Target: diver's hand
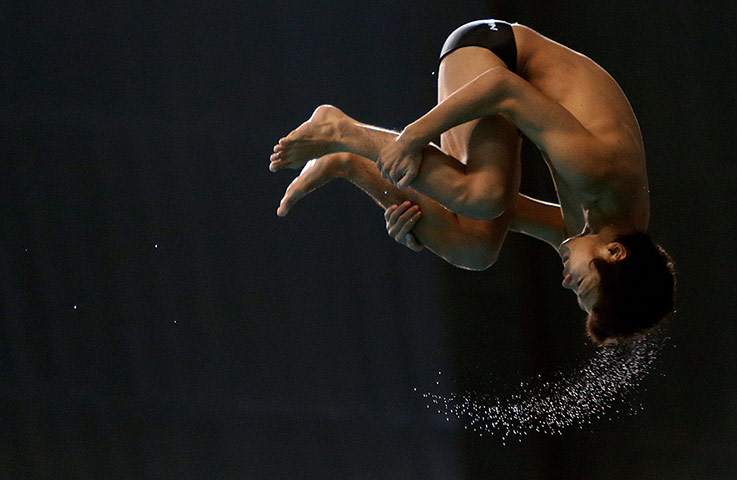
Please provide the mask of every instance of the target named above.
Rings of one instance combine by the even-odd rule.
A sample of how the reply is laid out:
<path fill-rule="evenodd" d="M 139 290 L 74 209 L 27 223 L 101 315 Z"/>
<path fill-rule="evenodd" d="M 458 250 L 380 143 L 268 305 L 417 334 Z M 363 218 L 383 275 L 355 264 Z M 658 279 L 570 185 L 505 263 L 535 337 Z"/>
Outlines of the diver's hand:
<path fill-rule="evenodd" d="M 403 188 L 410 184 L 416 177 L 419 171 L 422 160 L 422 150 L 427 143 L 414 137 L 406 130 L 397 137 L 395 141 L 381 150 L 376 164 L 383 178 L 388 180 L 399 188 Z"/>
<path fill-rule="evenodd" d="M 414 251 L 420 251 L 424 249 L 422 245 L 411 232 L 414 226 L 422 218 L 422 213 L 418 205 L 413 205 L 408 200 L 399 205 L 391 205 L 385 212 L 386 227 L 388 235 L 400 244 L 404 245 Z"/>

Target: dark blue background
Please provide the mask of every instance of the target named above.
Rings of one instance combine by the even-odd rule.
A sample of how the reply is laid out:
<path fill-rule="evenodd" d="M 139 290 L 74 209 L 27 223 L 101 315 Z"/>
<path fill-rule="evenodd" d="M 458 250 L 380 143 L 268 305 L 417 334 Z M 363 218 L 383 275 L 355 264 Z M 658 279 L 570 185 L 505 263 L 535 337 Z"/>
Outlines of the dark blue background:
<path fill-rule="evenodd" d="M 484 478 L 723 479 L 737 474 L 735 262 L 735 110 L 737 9 L 731 2 L 441 1 L 305 2 L 277 1 L 1 2 L 0 12 L 0 478 L 480 479 Z M 292 174 L 267 172 L 270 147 L 321 103 L 333 103 L 362 121 L 399 129 L 434 105 L 436 58 L 444 39 L 458 24 L 486 16 L 518 21 L 595 59 L 620 82 L 638 115 L 645 139 L 652 196 L 652 234 L 676 257 L 679 273 L 678 311 L 656 370 L 634 396 L 645 411 L 556 436 L 533 435 L 514 445 L 469 433 L 430 409 L 418 392 L 479 390 L 502 395 L 521 379 L 573 368 L 592 355 L 574 299 L 560 288 L 559 258 L 543 243 L 510 234 L 498 264 L 482 274 L 457 270 L 427 253 L 413 254 L 386 237 L 380 210 L 352 186 L 337 181 L 308 198 L 283 220 L 274 211 Z M 549 199 L 555 198 L 543 164 L 529 144 L 525 150 L 523 191 Z"/>

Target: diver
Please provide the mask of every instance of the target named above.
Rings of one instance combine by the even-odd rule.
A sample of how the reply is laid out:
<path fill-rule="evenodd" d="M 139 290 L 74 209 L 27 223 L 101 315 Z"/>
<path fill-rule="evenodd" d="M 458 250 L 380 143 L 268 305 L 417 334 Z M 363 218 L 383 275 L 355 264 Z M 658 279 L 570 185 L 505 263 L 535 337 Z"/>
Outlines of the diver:
<path fill-rule="evenodd" d="M 643 143 L 639 125 L 625 94 L 613 78 L 593 60 L 522 25 L 483 19 L 460 27 L 449 36 L 442 49 L 438 74 L 438 105 L 398 133 L 358 122 L 332 105 L 319 106 L 310 118 L 275 144 L 269 169 L 304 168 L 286 190 L 276 214 L 283 216 L 304 196 L 335 178 L 345 178 L 358 186 L 384 208 L 388 234 L 413 250 L 428 249 L 456 266 L 479 271 L 495 263 L 508 230 L 524 233 L 552 245 L 563 262 L 563 286 L 575 292 L 580 306 L 586 313 L 586 331 L 594 343 L 600 345 L 625 341 L 648 331 L 673 311 L 674 272 L 672 259 L 646 233 L 650 215 L 649 192 Z M 519 194 L 521 134 L 537 145 L 550 171 L 556 189 L 558 205 Z M 440 137 L 440 146 L 430 143 Z"/>

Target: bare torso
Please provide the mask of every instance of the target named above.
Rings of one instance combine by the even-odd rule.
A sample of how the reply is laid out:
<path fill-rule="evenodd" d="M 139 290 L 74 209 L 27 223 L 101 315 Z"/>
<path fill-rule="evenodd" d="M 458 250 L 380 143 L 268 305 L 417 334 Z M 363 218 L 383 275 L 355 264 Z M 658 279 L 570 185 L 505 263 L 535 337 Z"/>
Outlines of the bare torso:
<path fill-rule="evenodd" d="M 624 168 L 619 168 L 601 191 L 582 193 L 570 186 L 576 183 L 571 173 L 565 174 L 555 167 L 555 163 L 565 163 L 567 159 L 551 159 L 546 152 L 542 153 L 551 170 L 568 232 L 572 234 L 578 233 L 584 228 L 586 214 L 591 225 L 595 229 L 600 226 L 614 226 L 622 229 L 645 230 L 649 219 L 649 198 L 643 141 L 637 120 L 624 93 L 614 79 L 601 67 L 589 58 L 543 36 L 527 27 L 515 24 L 513 28 L 518 52 L 518 74 L 538 89 L 567 109 L 590 132 L 610 148 L 614 156 Z"/>

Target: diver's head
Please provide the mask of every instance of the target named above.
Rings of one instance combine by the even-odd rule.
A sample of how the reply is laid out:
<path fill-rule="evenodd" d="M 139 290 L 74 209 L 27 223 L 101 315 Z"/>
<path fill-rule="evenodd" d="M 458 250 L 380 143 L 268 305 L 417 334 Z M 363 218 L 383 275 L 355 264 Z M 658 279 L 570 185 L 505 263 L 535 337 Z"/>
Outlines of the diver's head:
<path fill-rule="evenodd" d="M 597 346 L 629 339 L 652 328 L 673 311 L 675 278 L 672 259 L 661 247 L 655 244 L 647 234 L 639 232 L 618 236 L 609 242 L 597 233 L 570 238 L 560 246 L 559 251 L 564 267 L 563 286 L 574 291 L 578 298 L 579 306 L 588 313 L 586 324 L 587 333 Z"/>

